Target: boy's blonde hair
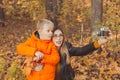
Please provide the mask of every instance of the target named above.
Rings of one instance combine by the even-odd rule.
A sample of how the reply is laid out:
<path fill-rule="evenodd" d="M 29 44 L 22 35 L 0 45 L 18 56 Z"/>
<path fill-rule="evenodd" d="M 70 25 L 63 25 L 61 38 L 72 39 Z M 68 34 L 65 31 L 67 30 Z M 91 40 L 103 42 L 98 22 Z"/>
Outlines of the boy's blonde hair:
<path fill-rule="evenodd" d="M 51 21 L 47 19 L 41 19 L 39 20 L 38 20 L 37 24 L 37 28 L 36 26 L 37 30 L 38 30 L 44 27 L 45 26 L 54 26 L 54 23 Z"/>

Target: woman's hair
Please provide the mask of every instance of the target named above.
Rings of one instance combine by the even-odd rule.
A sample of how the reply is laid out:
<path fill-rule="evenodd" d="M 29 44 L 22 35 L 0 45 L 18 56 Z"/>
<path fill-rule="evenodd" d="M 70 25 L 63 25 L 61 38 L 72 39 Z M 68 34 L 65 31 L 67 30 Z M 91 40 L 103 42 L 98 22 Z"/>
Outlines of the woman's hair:
<path fill-rule="evenodd" d="M 62 32 L 63 36 L 63 42 L 59 49 L 60 54 L 61 56 L 66 55 L 66 63 L 69 64 L 70 62 L 70 57 L 68 49 L 66 44 L 64 40 L 65 40 L 65 38 L 63 30 L 61 28 L 57 28 L 53 31 L 60 30 Z"/>
<path fill-rule="evenodd" d="M 37 24 L 37 28 L 36 26 L 37 30 L 43 28 L 45 26 L 54 26 L 54 23 L 51 21 L 47 19 L 42 19 L 38 20 Z"/>

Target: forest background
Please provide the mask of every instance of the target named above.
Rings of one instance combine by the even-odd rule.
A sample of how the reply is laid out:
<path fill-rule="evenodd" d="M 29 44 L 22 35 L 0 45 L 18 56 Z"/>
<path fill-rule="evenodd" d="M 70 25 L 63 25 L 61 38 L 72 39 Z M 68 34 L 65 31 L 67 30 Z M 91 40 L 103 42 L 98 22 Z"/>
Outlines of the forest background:
<path fill-rule="evenodd" d="M 94 30 L 98 30 L 102 27 L 107 27 L 111 30 L 113 35 L 115 36 L 113 40 L 108 41 L 105 45 L 102 46 L 100 51 L 98 50 L 89 55 L 80 57 L 71 57 L 71 64 L 75 72 L 75 79 L 73 80 L 119 80 L 120 78 L 120 42 L 119 38 L 120 30 L 120 0 L 0 0 L 0 80 L 26 80 L 25 76 L 23 75 L 21 70 L 22 66 L 21 67 L 23 60 L 24 62 L 24 57 L 17 54 L 16 51 L 16 45 L 24 41 L 29 37 L 31 36 L 31 32 L 35 30 L 36 22 L 39 19 L 46 18 L 50 18 L 58 25 L 63 28 L 64 31 L 67 39 L 69 41 L 75 46 L 83 46 L 88 43 L 90 42 L 91 38 L 96 38 L 96 36 L 90 36 L 91 32 L 94 32 Z M 102 4 L 102 7 L 100 8 L 96 6 L 98 4 Z M 95 9 L 98 12 L 94 14 L 93 12 L 91 11 Z M 100 11 L 100 16 L 95 14 L 98 14 Z M 101 1 L 102 3 L 98 2 Z M 92 5 L 97 4 L 94 6 Z M 98 18 L 98 21 L 94 21 L 97 20 Z M 97 38 L 99 38 L 98 35 Z M 47 1 L 48 3 L 45 2 Z"/>

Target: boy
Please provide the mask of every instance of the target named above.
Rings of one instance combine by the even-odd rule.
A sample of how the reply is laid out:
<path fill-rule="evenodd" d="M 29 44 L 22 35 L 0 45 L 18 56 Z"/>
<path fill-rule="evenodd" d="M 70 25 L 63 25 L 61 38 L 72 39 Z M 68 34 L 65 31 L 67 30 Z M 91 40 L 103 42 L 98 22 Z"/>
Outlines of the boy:
<path fill-rule="evenodd" d="M 50 21 L 46 19 L 42 19 L 38 21 L 37 26 L 37 31 L 33 32 L 32 36 L 26 41 L 25 42 L 20 44 L 17 46 L 17 50 L 18 54 L 24 55 L 26 56 L 30 56 L 34 57 L 33 60 L 35 63 L 36 61 L 37 66 L 34 67 L 36 68 L 32 68 L 34 69 L 30 72 L 31 73 L 27 75 L 27 79 L 30 80 L 54 80 L 55 76 L 55 71 L 56 65 L 59 61 L 60 59 L 59 54 L 57 50 L 57 49 L 54 44 L 51 40 L 52 36 L 53 36 L 54 24 Z"/>

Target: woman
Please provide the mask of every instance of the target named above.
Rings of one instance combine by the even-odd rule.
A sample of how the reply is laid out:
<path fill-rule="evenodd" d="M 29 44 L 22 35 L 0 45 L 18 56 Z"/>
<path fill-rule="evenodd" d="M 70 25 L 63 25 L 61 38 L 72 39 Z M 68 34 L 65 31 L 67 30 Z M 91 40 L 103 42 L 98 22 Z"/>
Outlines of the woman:
<path fill-rule="evenodd" d="M 64 37 L 63 33 L 64 34 L 62 30 L 59 28 L 57 28 L 54 32 L 53 39 L 52 39 L 54 43 L 58 49 L 60 57 L 60 63 L 57 65 L 56 78 L 55 80 L 73 80 L 75 75 L 74 74 L 74 73 L 70 64 L 70 57 L 73 56 L 81 56 L 89 54 L 90 52 L 95 50 L 99 48 L 99 46 L 107 41 L 106 39 L 102 39 L 101 41 L 101 39 L 95 42 L 93 42 L 89 44 L 82 47 L 73 47 L 71 44 L 71 43 L 64 41 Z"/>

